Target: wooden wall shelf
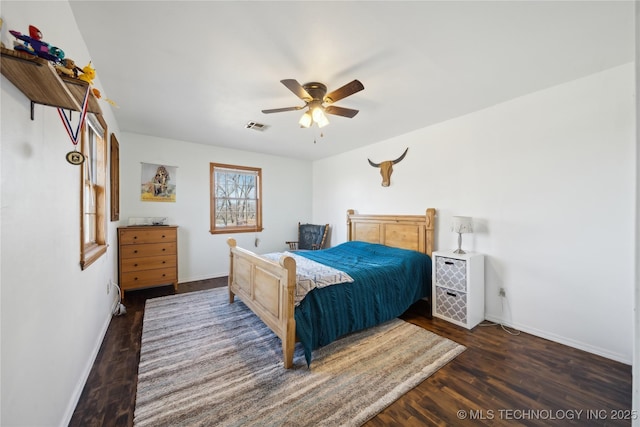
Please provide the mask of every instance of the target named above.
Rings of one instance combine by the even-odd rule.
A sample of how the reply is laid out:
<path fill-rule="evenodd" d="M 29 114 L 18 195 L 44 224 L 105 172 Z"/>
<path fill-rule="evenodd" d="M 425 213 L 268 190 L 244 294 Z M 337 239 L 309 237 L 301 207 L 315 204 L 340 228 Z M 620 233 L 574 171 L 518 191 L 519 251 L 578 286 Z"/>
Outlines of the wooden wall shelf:
<path fill-rule="evenodd" d="M 33 121 L 33 107 L 34 103 L 75 111 L 81 111 L 82 102 L 87 89 L 88 83 L 81 80 L 59 76 L 53 65 L 47 60 L 21 52 L 4 48 L 0 48 L 1 61 L 0 66 L 1 73 L 19 89 L 32 102 L 31 117 Z M 90 92 L 88 112 L 95 114 L 101 124 L 106 130 L 107 126 L 102 116 L 102 112 L 96 97 Z"/>

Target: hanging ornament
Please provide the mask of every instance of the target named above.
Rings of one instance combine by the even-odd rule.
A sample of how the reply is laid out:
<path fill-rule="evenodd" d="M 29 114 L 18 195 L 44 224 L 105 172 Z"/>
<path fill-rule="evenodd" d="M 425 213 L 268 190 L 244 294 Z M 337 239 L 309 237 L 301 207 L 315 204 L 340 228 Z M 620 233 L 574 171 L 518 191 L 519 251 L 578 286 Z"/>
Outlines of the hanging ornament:
<path fill-rule="evenodd" d="M 77 150 L 80 135 L 80 131 L 85 120 L 87 111 L 89 96 L 89 86 L 87 89 L 83 102 L 79 120 L 77 127 L 74 131 L 71 125 L 71 112 L 69 112 L 69 118 L 61 107 L 57 109 L 62 122 L 74 146 L 74 150 L 67 153 L 66 156 L 66 160 L 73 165 L 79 165 L 83 163 L 85 159 L 85 156 Z"/>
<path fill-rule="evenodd" d="M 71 151 L 66 154 L 66 160 L 71 164 L 76 165 L 80 165 L 84 162 L 85 158 L 85 156 L 81 153 L 75 150 Z"/>

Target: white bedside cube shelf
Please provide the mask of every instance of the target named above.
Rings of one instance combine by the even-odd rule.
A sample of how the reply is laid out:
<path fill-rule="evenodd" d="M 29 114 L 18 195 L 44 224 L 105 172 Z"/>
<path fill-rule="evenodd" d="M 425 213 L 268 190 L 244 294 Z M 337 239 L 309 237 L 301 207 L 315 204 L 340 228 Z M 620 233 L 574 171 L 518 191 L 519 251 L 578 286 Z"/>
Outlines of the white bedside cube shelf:
<path fill-rule="evenodd" d="M 456 254 L 451 251 L 436 251 L 432 253 L 433 267 L 433 316 L 443 319 L 466 328 L 471 329 L 484 320 L 484 255 L 476 253 Z"/>

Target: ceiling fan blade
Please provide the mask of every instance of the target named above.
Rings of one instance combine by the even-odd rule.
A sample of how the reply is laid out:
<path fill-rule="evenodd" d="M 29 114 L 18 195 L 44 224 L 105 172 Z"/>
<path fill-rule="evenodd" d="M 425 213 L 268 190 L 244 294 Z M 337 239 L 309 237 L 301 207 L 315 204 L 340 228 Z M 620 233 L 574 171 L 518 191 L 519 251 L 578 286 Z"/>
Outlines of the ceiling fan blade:
<path fill-rule="evenodd" d="M 360 111 L 358 110 L 352 109 L 336 106 L 331 105 L 326 107 L 325 107 L 324 111 L 326 112 L 324 113 L 330 114 L 337 115 L 345 117 L 352 118 Z"/>
<path fill-rule="evenodd" d="M 364 89 L 363 84 L 358 80 L 353 80 L 353 81 L 335 90 L 328 94 L 324 98 L 324 102 L 332 103 L 351 95 Z"/>
<path fill-rule="evenodd" d="M 303 106 L 297 106 L 293 107 L 289 107 L 272 109 L 262 110 L 262 112 L 266 114 L 273 113 L 290 111 L 299 110 L 305 107 Z"/>
<path fill-rule="evenodd" d="M 297 96 L 306 102 L 310 102 L 313 98 L 295 79 L 285 79 L 280 81 L 283 84 Z"/>

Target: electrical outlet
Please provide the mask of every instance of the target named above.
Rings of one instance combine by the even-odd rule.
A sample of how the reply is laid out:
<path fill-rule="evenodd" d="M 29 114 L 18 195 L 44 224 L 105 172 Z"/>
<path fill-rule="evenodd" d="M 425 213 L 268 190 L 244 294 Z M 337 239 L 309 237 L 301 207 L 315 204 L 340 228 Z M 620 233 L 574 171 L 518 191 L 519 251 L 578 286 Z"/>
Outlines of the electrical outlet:
<path fill-rule="evenodd" d="M 498 295 L 501 297 L 506 297 L 506 292 L 504 288 L 500 288 L 499 291 Z"/>

